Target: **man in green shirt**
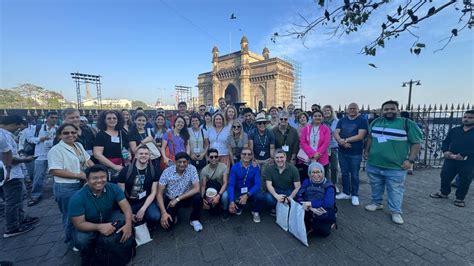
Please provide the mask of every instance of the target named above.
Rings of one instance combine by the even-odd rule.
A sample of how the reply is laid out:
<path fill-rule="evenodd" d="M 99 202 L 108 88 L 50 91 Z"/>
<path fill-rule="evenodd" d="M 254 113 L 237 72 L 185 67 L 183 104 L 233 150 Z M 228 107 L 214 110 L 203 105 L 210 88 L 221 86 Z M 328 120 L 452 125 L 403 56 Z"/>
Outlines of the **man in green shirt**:
<path fill-rule="evenodd" d="M 278 126 L 274 127 L 272 130 L 275 136 L 275 147 L 276 149 L 280 148 L 287 153 L 287 162 L 288 162 L 294 165 L 296 164 L 296 156 L 299 150 L 299 138 L 298 131 L 294 128 L 290 126 L 288 122 L 289 120 L 289 115 L 287 111 L 282 111 L 279 115 L 279 122 Z"/>
<path fill-rule="evenodd" d="M 217 149 L 211 148 L 207 150 L 208 161 L 209 159 L 209 164 L 204 167 L 201 172 L 201 194 L 204 199 L 203 202 L 203 209 L 214 210 L 218 208 L 222 204 L 223 213 L 222 214 L 222 221 L 229 221 L 229 211 L 228 213 L 229 202 L 227 190 L 228 178 L 228 170 L 227 166 L 223 163 L 219 162 L 219 155 Z M 218 193 L 211 200 L 206 200 L 206 191 L 209 187 L 215 189 Z"/>
<path fill-rule="evenodd" d="M 382 117 L 373 121 L 369 128 L 369 134 L 367 144 L 363 156 L 368 157 L 367 168 L 367 174 L 369 177 L 372 193 L 372 203 L 364 207 L 368 211 L 375 211 L 383 208 L 382 201 L 385 188 L 387 188 L 387 198 L 388 206 L 391 212 L 392 221 L 397 224 L 404 224 L 401 214 L 401 209 L 404 190 L 404 181 L 408 170 L 412 166 L 420 148 L 420 143 L 422 139 L 422 132 L 413 121 L 403 118 L 398 117 L 398 102 L 390 100 L 382 104 Z"/>
<path fill-rule="evenodd" d="M 272 208 L 271 214 L 274 215 L 277 202 L 287 202 L 288 197 L 294 198 L 298 191 L 301 186 L 299 173 L 297 168 L 291 164 L 286 161 L 287 157 L 286 152 L 281 149 L 277 149 L 275 152 L 275 164 L 266 168 L 265 174 L 265 178 L 267 191 L 265 195 L 267 205 Z"/>

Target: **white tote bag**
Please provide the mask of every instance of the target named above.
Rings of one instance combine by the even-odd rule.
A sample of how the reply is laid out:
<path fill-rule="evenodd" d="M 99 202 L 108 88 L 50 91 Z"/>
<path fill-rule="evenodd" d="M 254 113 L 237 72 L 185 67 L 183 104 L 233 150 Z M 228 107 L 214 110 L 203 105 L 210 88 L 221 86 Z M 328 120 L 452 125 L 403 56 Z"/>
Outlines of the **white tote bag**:
<path fill-rule="evenodd" d="M 288 219 L 289 215 L 290 207 L 289 205 L 284 203 L 278 202 L 276 206 L 276 222 L 284 231 L 288 231 Z"/>
<path fill-rule="evenodd" d="M 289 232 L 302 242 L 305 246 L 309 246 L 308 245 L 306 230 L 304 219 L 305 211 L 302 205 L 296 202 L 291 198 L 289 196 L 290 204 L 289 219 L 288 224 Z"/>
<path fill-rule="evenodd" d="M 149 231 L 145 222 L 143 224 L 134 227 L 135 231 L 135 238 L 137 245 L 137 247 L 145 244 L 151 241 L 152 241 Z"/>

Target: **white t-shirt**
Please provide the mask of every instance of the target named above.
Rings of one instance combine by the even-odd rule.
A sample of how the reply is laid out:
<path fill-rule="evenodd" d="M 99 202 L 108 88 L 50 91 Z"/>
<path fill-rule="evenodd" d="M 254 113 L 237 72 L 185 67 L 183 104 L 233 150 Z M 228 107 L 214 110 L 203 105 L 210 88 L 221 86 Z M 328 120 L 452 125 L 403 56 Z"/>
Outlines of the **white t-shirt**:
<path fill-rule="evenodd" d="M 73 148 L 62 141 L 61 140 L 58 144 L 52 147 L 48 154 L 48 165 L 49 167 L 48 172 L 53 169 L 66 170 L 73 173 L 78 174 L 82 171 L 80 170 L 86 168 L 86 163 L 90 158 L 89 154 L 86 152 L 81 144 L 77 142 L 75 144 L 79 150 L 81 154 L 80 156 L 77 155 Z M 81 181 L 78 179 L 73 179 L 65 178 L 54 176 L 54 181 L 57 183 L 78 183 Z"/>
<path fill-rule="evenodd" d="M 214 148 L 218 150 L 219 156 L 229 155 L 229 152 L 227 143 L 227 139 L 230 133 L 230 128 L 231 127 L 227 126 L 223 128 L 222 128 L 220 132 L 218 133 L 214 127 L 210 128 L 208 131 L 208 135 L 210 144 L 210 148 Z"/>
<path fill-rule="evenodd" d="M 7 152 L 11 150 L 14 157 L 18 157 L 19 156 L 18 151 L 18 144 L 15 142 L 13 134 L 8 131 L 4 129 L 0 128 L 0 143 L 2 143 L 0 146 L 0 151 L 1 149 L 2 153 L 0 153 L 0 159 L 2 162 L 2 168 L 3 166 L 3 152 Z M 19 178 L 24 178 L 23 172 L 22 172 L 21 168 L 21 164 L 13 164 L 10 173 L 10 179 Z"/>

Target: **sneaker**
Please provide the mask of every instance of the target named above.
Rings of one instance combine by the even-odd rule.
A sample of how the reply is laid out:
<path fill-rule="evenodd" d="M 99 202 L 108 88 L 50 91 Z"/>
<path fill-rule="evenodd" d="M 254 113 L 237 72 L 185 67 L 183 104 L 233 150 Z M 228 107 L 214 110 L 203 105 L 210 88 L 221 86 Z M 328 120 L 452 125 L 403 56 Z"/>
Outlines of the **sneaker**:
<path fill-rule="evenodd" d="M 359 200 L 358 196 L 353 196 L 352 195 L 351 200 L 353 206 L 358 206 L 359 204 Z"/>
<path fill-rule="evenodd" d="M 7 238 L 17 236 L 28 232 L 32 230 L 34 228 L 31 226 L 22 226 L 15 230 L 7 231 L 4 232 L 3 237 L 3 238 Z"/>
<path fill-rule="evenodd" d="M 404 221 L 401 215 L 402 214 L 396 213 L 392 213 L 392 221 L 397 224 L 404 224 Z"/>
<path fill-rule="evenodd" d="M 256 223 L 260 223 L 261 221 L 260 216 L 258 212 L 252 212 L 253 221 Z"/>
<path fill-rule="evenodd" d="M 21 223 L 21 225 L 25 226 L 29 226 L 38 223 L 40 219 L 37 217 L 28 217 L 24 219 Z"/>
<path fill-rule="evenodd" d="M 72 247 L 72 251 L 77 252 L 79 252 L 79 249 L 75 248 L 77 247 Z"/>
<path fill-rule="evenodd" d="M 203 229 L 203 227 L 201 223 L 197 220 L 193 221 L 192 222 L 191 220 L 190 225 L 193 226 L 194 230 L 197 232 L 202 231 Z"/>
<path fill-rule="evenodd" d="M 224 210 L 222 214 L 222 221 L 228 221 L 230 219 L 229 216 L 229 212 L 226 210 Z"/>
<path fill-rule="evenodd" d="M 340 193 L 336 195 L 336 199 L 340 200 L 341 199 L 351 199 L 351 196 L 346 194 L 343 192 Z"/>
<path fill-rule="evenodd" d="M 242 214 L 242 208 L 238 208 L 238 209 L 235 214 L 239 216 Z"/>
<path fill-rule="evenodd" d="M 378 204 L 372 203 L 370 204 L 365 206 L 365 210 L 373 212 L 377 210 L 379 210 L 383 209 L 383 205 L 382 204 Z"/>
<path fill-rule="evenodd" d="M 271 209 L 270 215 L 274 217 L 276 217 L 276 209 Z"/>

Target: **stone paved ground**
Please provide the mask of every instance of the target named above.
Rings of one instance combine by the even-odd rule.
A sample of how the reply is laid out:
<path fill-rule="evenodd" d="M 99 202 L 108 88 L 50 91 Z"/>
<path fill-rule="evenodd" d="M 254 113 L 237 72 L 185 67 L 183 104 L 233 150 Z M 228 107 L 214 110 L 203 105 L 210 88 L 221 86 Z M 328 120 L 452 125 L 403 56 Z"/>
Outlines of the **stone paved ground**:
<path fill-rule="evenodd" d="M 361 207 L 352 207 L 349 201 L 338 202 L 338 228 L 328 239 L 310 238 L 310 247 L 305 247 L 289 234 L 281 230 L 268 213 L 262 215 L 262 222 L 258 224 L 253 223 L 248 212 L 239 217 L 233 217 L 227 222 L 222 222 L 220 217 L 211 217 L 205 214 L 203 218 L 204 230 L 196 234 L 186 221 L 187 214 L 180 215 L 180 224 L 171 232 L 158 231 L 153 234 L 154 241 L 138 248 L 137 255 L 132 261 L 132 265 L 196 265 L 207 264 L 212 265 L 235 264 L 245 265 L 264 264 L 268 265 L 299 264 L 305 265 L 324 264 L 336 264 L 349 265 L 358 264 L 373 265 L 378 264 L 389 265 L 412 264 L 474 265 L 474 191 L 466 198 L 467 208 L 454 207 L 451 200 L 435 200 L 428 197 L 429 193 L 439 187 L 439 170 L 429 169 L 417 170 L 414 176 L 409 176 L 407 181 L 404 208 L 406 224 L 400 226 L 393 224 L 387 210 L 370 213 L 364 210 L 363 206 L 369 202 L 370 189 L 364 172 L 361 177 Z M 41 220 L 34 230 L 24 235 L 9 239 L 0 239 L 0 260 L 12 260 L 17 265 L 80 265 L 79 253 L 67 251 L 63 241 L 63 234 L 59 211 L 52 199 L 47 199 L 36 206 L 26 209 L 30 214 L 40 216 Z M 0 231 L 3 235 L 3 225 Z M 4 223 L 3 216 L 0 223 Z"/>

